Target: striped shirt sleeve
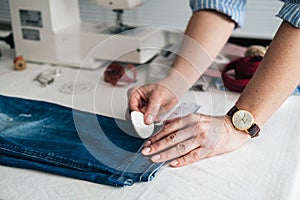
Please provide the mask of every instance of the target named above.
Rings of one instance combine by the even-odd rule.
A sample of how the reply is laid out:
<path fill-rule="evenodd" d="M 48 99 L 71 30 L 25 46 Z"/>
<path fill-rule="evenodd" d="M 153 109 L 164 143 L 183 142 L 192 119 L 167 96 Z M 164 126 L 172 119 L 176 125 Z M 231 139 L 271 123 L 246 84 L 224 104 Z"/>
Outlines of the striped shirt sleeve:
<path fill-rule="evenodd" d="M 232 20 L 236 23 L 236 27 L 240 27 L 242 26 L 244 22 L 244 18 L 246 10 L 246 0 L 190 0 L 190 5 L 193 12 L 201 10 L 213 10 L 217 11 L 226 15 Z"/>
<path fill-rule="evenodd" d="M 284 0 L 284 3 L 282 8 L 276 16 L 279 17 L 285 21 L 289 22 L 289 23 L 298 28 L 300 28 L 300 0 Z"/>

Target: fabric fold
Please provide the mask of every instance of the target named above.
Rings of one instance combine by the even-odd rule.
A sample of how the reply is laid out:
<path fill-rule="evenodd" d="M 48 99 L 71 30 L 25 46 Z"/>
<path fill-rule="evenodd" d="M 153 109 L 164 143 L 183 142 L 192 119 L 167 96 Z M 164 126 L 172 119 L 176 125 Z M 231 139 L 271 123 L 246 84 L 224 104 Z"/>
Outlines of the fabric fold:
<path fill-rule="evenodd" d="M 35 170 L 79 179 L 107 185 L 120 186 L 132 185 L 137 182 L 152 180 L 158 171 L 163 165 L 163 163 L 157 164 L 152 163 L 149 157 L 143 156 L 139 151 L 144 142 L 142 139 L 131 136 L 129 133 L 134 130 L 131 124 L 124 120 L 119 120 L 108 117 L 80 111 L 54 104 L 40 101 L 23 99 L 11 97 L 0 96 L 0 164 L 3 165 Z"/>

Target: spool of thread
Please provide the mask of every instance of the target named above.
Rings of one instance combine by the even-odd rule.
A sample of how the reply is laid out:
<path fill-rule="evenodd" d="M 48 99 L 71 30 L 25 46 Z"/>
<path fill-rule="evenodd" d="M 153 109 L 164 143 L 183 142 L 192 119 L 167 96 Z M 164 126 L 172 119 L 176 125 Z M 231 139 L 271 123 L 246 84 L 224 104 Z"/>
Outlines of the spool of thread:
<path fill-rule="evenodd" d="M 20 71 L 26 69 L 26 62 L 24 58 L 22 57 L 24 56 L 17 56 L 19 57 L 15 57 L 14 62 L 14 69 L 18 71 Z"/>

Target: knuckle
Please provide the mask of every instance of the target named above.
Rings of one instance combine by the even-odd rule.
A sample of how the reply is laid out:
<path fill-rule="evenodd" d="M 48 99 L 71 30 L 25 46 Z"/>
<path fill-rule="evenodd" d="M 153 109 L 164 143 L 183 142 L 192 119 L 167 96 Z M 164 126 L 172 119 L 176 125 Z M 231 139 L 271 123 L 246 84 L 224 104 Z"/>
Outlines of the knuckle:
<path fill-rule="evenodd" d="M 206 132 L 207 128 L 207 124 L 203 122 L 198 122 L 196 126 L 197 130 L 202 132 Z"/>
<path fill-rule="evenodd" d="M 186 116 L 187 120 L 192 121 L 194 118 L 194 114 L 189 114 Z"/>
<path fill-rule="evenodd" d="M 180 158 L 179 161 L 180 164 L 183 165 L 187 164 L 188 162 L 187 156 L 184 156 Z"/>
<path fill-rule="evenodd" d="M 159 99 L 163 97 L 163 92 L 160 90 L 153 90 L 151 94 L 153 97 L 159 98 Z"/>
<path fill-rule="evenodd" d="M 192 132 L 193 131 L 195 137 L 197 137 L 201 139 L 205 139 L 207 136 L 207 131 L 205 129 L 205 125 L 201 123 L 199 123 L 195 124 L 192 128 Z"/>
<path fill-rule="evenodd" d="M 166 138 L 167 142 L 172 143 L 174 143 L 176 140 L 177 134 L 175 133 L 171 133 L 173 134 L 169 134 Z"/>
<path fill-rule="evenodd" d="M 185 153 L 187 151 L 187 147 L 186 144 L 182 143 L 180 143 L 176 145 L 176 150 L 180 153 Z"/>
<path fill-rule="evenodd" d="M 169 132 L 171 129 L 171 124 L 166 124 L 163 128 L 164 133 L 165 132 Z"/>
<path fill-rule="evenodd" d="M 200 146 L 201 142 L 202 141 L 198 139 L 201 139 L 197 137 L 192 137 L 190 140 L 190 145 L 193 146 L 198 146 L 196 147 Z"/>
<path fill-rule="evenodd" d="M 196 151 L 195 151 L 191 153 L 191 160 L 194 161 L 198 161 L 200 158 L 200 156 L 198 152 Z"/>
<path fill-rule="evenodd" d="M 151 152 L 155 152 L 159 151 L 159 150 L 161 146 L 160 142 L 156 142 L 158 143 L 155 143 L 150 146 Z"/>
<path fill-rule="evenodd" d="M 203 144 L 203 140 L 204 142 L 206 138 L 206 134 L 205 133 L 201 133 L 199 137 L 200 141 L 202 141 Z"/>
<path fill-rule="evenodd" d="M 206 115 L 202 114 L 198 114 L 198 121 L 202 121 L 202 122 L 207 120 L 207 119 Z"/>
<path fill-rule="evenodd" d="M 152 145 L 151 147 L 150 145 L 151 153 L 152 154 L 153 154 L 158 151 L 158 145 Z"/>
<path fill-rule="evenodd" d="M 201 135 L 201 137 L 203 140 L 207 138 L 208 134 L 206 131 L 203 131 Z"/>
<path fill-rule="evenodd" d="M 199 118 L 197 114 L 192 113 L 187 116 L 189 121 L 190 120 L 193 122 L 199 121 Z"/>

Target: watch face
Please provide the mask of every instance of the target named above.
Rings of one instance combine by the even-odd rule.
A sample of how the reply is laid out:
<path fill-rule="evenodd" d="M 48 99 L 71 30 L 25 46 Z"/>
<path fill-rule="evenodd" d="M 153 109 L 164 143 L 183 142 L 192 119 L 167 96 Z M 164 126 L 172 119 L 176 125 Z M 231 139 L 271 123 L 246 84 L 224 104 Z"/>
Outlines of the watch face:
<path fill-rule="evenodd" d="M 251 113 L 245 110 L 240 110 L 236 112 L 235 113 L 232 118 L 233 125 L 238 129 L 241 130 L 246 130 L 250 128 L 254 122 L 254 119 Z"/>

